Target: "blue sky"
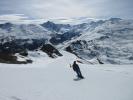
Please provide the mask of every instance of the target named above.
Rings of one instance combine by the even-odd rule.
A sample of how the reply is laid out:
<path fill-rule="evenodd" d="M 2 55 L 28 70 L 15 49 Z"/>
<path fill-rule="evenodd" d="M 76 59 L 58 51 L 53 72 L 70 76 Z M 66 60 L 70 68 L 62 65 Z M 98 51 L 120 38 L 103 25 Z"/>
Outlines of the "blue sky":
<path fill-rule="evenodd" d="M 63 18 L 81 17 L 85 16 L 93 18 L 105 18 L 118 17 L 122 18 L 131 19 L 133 18 L 133 0 L 0 0 L 0 20 L 7 20 L 5 19 L 13 20 L 19 20 L 38 19 Z"/>

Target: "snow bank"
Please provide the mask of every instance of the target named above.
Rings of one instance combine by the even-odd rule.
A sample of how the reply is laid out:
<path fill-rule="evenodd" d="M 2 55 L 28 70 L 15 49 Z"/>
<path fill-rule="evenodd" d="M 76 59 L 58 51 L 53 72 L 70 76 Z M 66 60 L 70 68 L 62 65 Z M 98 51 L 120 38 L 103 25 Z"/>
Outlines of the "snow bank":
<path fill-rule="evenodd" d="M 42 56 L 37 59 L 37 57 L 33 57 L 37 60 L 32 64 L 22 65 L 4 64 L 0 64 L 0 100 L 133 100 L 133 68 L 130 64 L 130 66 L 122 65 L 91 65 L 79 64 L 82 72 L 85 78 L 85 79 L 79 81 L 75 81 L 73 80 L 76 76 L 72 69 L 68 65 L 73 62 L 76 58 L 75 56 L 71 54 L 66 52 L 61 52 L 65 55 L 56 59 L 50 59 L 52 58 Z"/>

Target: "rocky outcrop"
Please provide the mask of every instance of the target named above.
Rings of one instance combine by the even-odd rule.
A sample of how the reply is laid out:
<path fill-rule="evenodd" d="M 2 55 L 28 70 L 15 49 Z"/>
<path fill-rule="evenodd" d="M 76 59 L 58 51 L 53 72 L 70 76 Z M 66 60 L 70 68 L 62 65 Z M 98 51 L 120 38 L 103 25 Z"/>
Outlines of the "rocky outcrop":
<path fill-rule="evenodd" d="M 20 61 L 16 58 L 18 57 L 14 55 L 16 54 L 8 53 L 9 54 L 5 53 L 0 53 L 0 63 L 14 64 L 25 64 L 32 63 L 32 60 L 28 59 L 24 61 Z"/>
<path fill-rule="evenodd" d="M 50 44 L 46 44 L 42 46 L 41 50 L 46 53 L 47 53 L 49 57 L 56 58 L 58 56 L 62 56 L 62 55 L 55 47 Z"/>

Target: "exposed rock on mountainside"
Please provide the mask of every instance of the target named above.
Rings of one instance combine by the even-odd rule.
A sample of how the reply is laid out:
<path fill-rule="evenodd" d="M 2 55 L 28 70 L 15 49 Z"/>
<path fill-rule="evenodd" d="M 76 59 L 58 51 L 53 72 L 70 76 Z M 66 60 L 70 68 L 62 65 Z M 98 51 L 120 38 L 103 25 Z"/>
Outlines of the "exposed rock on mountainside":
<path fill-rule="evenodd" d="M 22 60 L 24 61 L 19 61 L 16 55 L 15 54 L 7 53 L 9 54 L 5 53 L 1 53 L 0 51 L 0 63 L 4 63 L 13 64 L 25 64 L 32 63 L 32 60 L 28 59 Z M 23 56 L 23 58 L 24 58 L 24 57 Z"/>
<path fill-rule="evenodd" d="M 74 54 L 78 57 L 88 60 L 96 59 L 100 64 L 104 63 L 119 64 L 133 64 L 133 33 L 133 20 L 126 20 L 118 18 L 112 18 L 108 20 L 92 20 L 80 22 L 80 24 L 59 24 L 52 22 L 49 21 L 39 25 L 31 24 L 14 24 L 10 23 L 0 24 L 0 52 L 4 52 L 13 54 L 18 53 L 25 56 L 29 54 L 23 51 L 33 51 L 38 49 L 42 46 L 41 50 L 42 50 L 48 54 L 49 56 L 53 58 L 61 55 L 57 49 L 54 47 L 65 48 L 65 50 L 70 52 Z"/>
<path fill-rule="evenodd" d="M 90 60 L 93 59 L 100 59 L 100 61 L 104 63 L 119 64 L 133 64 L 132 56 L 133 56 L 133 35 L 133 21 L 125 20 L 114 18 L 111 19 L 107 20 L 99 24 L 99 22 L 92 22 L 96 24 L 94 24 L 87 30 L 80 36 L 71 42 L 68 43 L 66 49 L 66 50 L 75 54 L 79 57 Z M 94 29 L 93 25 L 96 27 Z"/>
<path fill-rule="evenodd" d="M 48 54 L 49 56 L 50 57 L 54 58 L 58 56 L 63 56 L 57 49 L 50 44 L 46 44 L 42 46 L 41 50 Z"/>

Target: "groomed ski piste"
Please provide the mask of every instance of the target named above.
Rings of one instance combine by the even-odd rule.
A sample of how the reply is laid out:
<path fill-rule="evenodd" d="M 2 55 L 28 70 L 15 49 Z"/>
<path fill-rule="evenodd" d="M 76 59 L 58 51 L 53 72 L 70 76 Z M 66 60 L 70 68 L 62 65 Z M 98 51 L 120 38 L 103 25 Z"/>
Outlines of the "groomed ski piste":
<path fill-rule="evenodd" d="M 85 78 L 85 79 L 77 81 L 73 81 L 76 77 L 76 73 L 70 68 L 69 64 L 72 64 L 75 59 L 76 61 L 76 56 L 67 52 L 63 51 L 61 51 L 63 55 L 62 57 L 57 57 L 59 58 L 53 59 L 46 56 L 48 55 L 42 54 L 38 57 L 35 53 L 31 53 L 30 55 L 34 60 L 35 61 L 31 64 L 20 65 L 14 64 L 0 64 L 0 100 L 133 100 L 133 65 L 94 65 L 82 64 L 78 63 L 80 67 L 82 73 Z"/>

